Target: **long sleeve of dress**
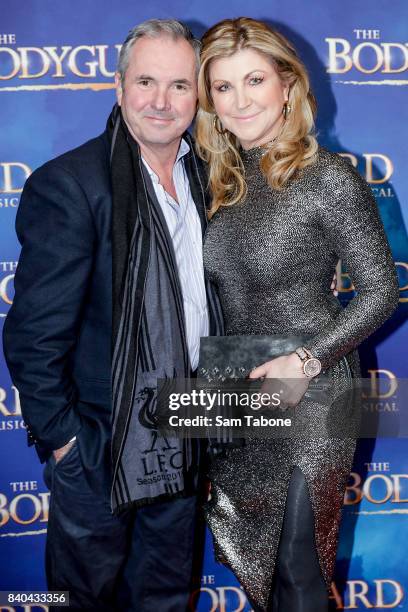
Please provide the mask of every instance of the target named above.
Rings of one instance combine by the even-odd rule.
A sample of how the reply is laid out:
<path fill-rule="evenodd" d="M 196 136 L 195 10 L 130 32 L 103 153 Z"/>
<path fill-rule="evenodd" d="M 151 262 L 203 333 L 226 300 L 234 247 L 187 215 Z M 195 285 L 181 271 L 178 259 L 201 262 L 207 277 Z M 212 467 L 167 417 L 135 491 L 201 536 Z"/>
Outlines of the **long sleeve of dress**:
<path fill-rule="evenodd" d="M 363 340 L 381 326 L 397 307 L 399 298 L 399 288 L 395 267 L 388 242 L 375 200 L 368 185 L 353 167 L 337 155 L 337 162 L 330 167 L 323 177 L 321 187 L 328 197 L 318 198 L 319 216 L 322 227 L 322 232 L 328 236 L 336 254 L 343 262 L 351 278 L 357 293 L 344 309 L 312 339 L 308 347 L 313 354 L 320 359 L 324 368 L 329 367 L 360 344 Z"/>

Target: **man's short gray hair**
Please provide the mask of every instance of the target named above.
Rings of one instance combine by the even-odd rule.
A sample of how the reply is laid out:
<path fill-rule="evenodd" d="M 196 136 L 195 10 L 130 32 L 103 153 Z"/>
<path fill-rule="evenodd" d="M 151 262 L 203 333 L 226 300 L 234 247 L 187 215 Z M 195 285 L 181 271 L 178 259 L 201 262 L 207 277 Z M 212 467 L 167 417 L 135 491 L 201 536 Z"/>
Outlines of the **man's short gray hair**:
<path fill-rule="evenodd" d="M 119 73 L 122 85 L 123 85 L 129 62 L 130 51 L 136 41 L 144 36 L 148 36 L 153 38 L 165 35 L 172 37 L 173 40 L 182 39 L 186 40 L 191 46 L 195 53 L 196 61 L 196 69 L 197 75 L 200 64 L 200 58 L 201 42 L 195 38 L 191 31 L 186 25 L 179 21 L 172 19 L 150 19 L 136 26 L 130 31 L 121 48 L 118 60 L 117 71 Z"/>

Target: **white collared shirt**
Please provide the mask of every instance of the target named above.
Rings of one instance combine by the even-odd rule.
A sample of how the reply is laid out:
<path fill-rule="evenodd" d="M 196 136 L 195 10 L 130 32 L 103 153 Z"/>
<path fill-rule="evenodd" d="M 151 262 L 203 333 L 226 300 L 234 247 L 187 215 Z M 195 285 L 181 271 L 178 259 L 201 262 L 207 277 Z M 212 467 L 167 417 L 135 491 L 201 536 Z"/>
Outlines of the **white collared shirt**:
<path fill-rule="evenodd" d="M 159 182 L 159 178 L 142 157 L 143 162 L 148 171 L 171 237 L 177 265 L 184 305 L 185 325 L 190 362 L 192 370 L 196 369 L 198 365 L 200 342 L 200 336 L 208 336 L 209 330 L 208 312 L 204 278 L 202 247 L 202 233 L 200 219 L 192 196 L 183 158 L 190 150 L 188 143 L 182 138 L 173 169 L 173 180 L 177 196 L 178 204 Z"/>

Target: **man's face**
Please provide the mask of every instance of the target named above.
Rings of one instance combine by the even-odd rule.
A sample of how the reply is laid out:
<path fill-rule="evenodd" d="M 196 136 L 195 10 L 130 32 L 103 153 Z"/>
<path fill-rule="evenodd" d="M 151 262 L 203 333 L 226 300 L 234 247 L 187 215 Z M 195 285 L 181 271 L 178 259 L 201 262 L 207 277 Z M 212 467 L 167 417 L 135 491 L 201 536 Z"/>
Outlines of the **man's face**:
<path fill-rule="evenodd" d="M 178 140 L 191 123 L 196 112 L 197 92 L 195 54 L 190 44 L 183 39 L 174 40 L 168 35 L 154 38 L 145 36 L 136 41 L 130 52 L 129 62 L 123 85 L 116 74 L 116 90 L 118 103 L 121 107 L 123 117 L 130 131 L 139 144 L 151 147 L 168 145 Z"/>

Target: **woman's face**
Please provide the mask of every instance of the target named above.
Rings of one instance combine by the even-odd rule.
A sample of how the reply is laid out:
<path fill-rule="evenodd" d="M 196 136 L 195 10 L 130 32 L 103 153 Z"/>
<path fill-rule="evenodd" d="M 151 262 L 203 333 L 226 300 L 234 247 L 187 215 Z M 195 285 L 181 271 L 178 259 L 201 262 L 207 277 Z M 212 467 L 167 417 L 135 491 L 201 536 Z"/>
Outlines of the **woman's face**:
<path fill-rule="evenodd" d="M 220 119 L 223 126 L 236 136 L 245 150 L 270 142 L 278 135 L 283 119 L 282 111 L 284 103 L 288 100 L 289 87 L 282 83 L 275 68 L 266 56 L 251 49 L 244 49 L 238 51 L 230 57 L 214 59 L 210 66 L 209 73 L 212 99 L 216 113 Z"/>

